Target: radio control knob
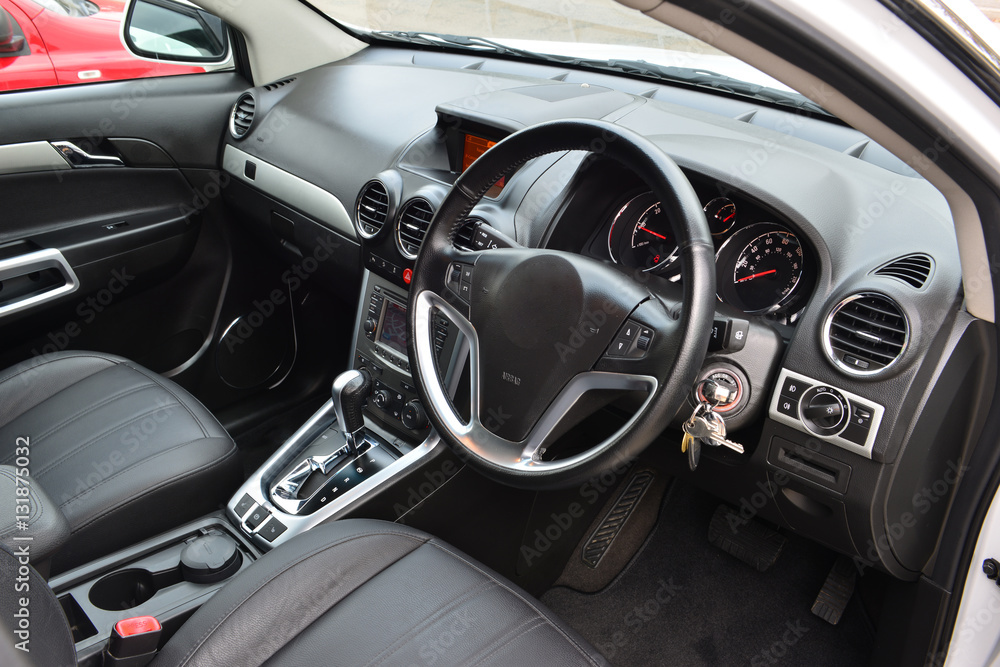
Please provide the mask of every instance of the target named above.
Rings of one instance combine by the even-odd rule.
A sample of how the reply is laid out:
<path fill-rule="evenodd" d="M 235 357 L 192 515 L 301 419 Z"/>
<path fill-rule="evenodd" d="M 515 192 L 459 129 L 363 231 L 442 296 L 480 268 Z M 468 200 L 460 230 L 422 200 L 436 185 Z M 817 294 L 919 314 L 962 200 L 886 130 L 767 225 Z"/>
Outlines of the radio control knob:
<path fill-rule="evenodd" d="M 367 333 L 374 333 L 376 326 L 376 321 L 372 318 L 368 318 L 364 323 L 364 331 Z"/>
<path fill-rule="evenodd" d="M 401 421 L 404 426 L 411 430 L 420 430 L 426 428 L 429 422 L 423 407 L 419 400 L 413 399 L 406 403 L 401 414 Z"/>
<path fill-rule="evenodd" d="M 388 390 L 384 389 L 380 389 L 374 393 L 373 400 L 376 406 L 382 409 L 387 409 L 391 401 L 391 396 Z"/>

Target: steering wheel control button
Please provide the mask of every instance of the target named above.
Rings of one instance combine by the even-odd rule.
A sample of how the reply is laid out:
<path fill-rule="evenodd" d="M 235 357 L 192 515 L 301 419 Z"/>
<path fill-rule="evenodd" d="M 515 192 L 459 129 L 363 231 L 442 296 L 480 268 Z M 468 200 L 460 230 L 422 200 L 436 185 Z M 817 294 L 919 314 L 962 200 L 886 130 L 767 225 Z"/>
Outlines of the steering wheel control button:
<path fill-rule="evenodd" d="M 271 543 L 286 531 L 287 527 L 275 518 L 273 516 L 258 532 L 267 542 Z"/>
<path fill-rule="evenodd" d="M 238 517 L 242 519 L 255 503 L 252 497 L 245 493 L 235 507 L 234 510 Z"/>
<path fill-rule="evenodd" d="M 621 328 L 605 355 L 609 357 L 615 357 L 642 358 L 650 346 L 653 335 L 653 330 L 633 320 L 628 320 Z"/>
<path fill-rule="evenodd" d="M 271 514 L 263 507 L 259 506 L 252 510 L 246 518 L 246 523 L 250 530 L 254 530 L 264 522 Z"/>
<path fill-rule="evenodd" d="M 471 303 L 471 298 L 474 269 L 473 265 L 458 263 L 454 263 L 449 268 L 446 283 L 450 291 L 457 295 L 467 304 Z"/>

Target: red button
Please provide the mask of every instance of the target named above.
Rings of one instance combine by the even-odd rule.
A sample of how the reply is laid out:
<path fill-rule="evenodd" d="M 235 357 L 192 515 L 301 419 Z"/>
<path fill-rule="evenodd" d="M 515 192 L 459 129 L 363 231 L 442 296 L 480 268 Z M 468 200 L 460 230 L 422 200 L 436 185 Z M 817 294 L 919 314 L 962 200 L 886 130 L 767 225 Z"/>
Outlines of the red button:
<path fill-rule="evenodd" d="M 412 277 L 412 271 L 409 267 L 403 270 L 403 279 L 405 284 L 410 284 Z"/>
<path fill-rule="evenodd" d="M 115 624 L 115 629 L 121 637 L 124 637 L 152 632 L 161 630 L 161 625 L 155 617 L 149 616 L 141 616 L 122 620 Z"/>

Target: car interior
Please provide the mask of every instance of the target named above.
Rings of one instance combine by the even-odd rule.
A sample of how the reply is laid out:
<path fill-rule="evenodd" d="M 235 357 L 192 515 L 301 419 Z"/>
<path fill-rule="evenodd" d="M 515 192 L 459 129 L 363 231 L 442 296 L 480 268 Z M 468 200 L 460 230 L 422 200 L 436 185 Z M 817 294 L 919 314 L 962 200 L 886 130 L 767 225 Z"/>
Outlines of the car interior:
<path fill-rule="evenodd" d="M 13 91 L 0 99 L 0 483 L 5 665 L 300 664 L 778 664 L 924 664 L 947 648 L 963 578 L 946 578 L 967 562 L 995 475 L 988 443 L 998 360 L 993 322 L 979 314 L 952 202 L 915 164 L 827 110 L 835 100 L 759 84 L 719 83 L 646 63 L 598 67 L 584 58 L 542 57 L 498 42 L 416 32 L 362 31 L 306 3 L 288 0 L 240 11 L 220 2 L 133 1 L 123 20 L 152 22 L 158 11 L 215 13 L 207 35 L 226 34 L 225 66 L 200 73 Z M 812 42 L 777 39 L 784 28 L 749 8 L 745 37 L 825 74 L 830 85 L 880 113 L 894 100 Z M 290 26 L 303 31 L 285 61 L 265 63 L 260 34 L 288 40 Z M 959 151 L 941 149 L 937 166 L 960 178 Z M 970 177 L 961 184 L 980 206 L 996 195 Z M 922 147 L 915 111 L 895 129 Z M 727 3 L 678 3 L 705 18 Z M 997 271 L 992 263 L 974 277 L 988 289 Z M 655 3 L 627 2 L 655 17 Z"/>

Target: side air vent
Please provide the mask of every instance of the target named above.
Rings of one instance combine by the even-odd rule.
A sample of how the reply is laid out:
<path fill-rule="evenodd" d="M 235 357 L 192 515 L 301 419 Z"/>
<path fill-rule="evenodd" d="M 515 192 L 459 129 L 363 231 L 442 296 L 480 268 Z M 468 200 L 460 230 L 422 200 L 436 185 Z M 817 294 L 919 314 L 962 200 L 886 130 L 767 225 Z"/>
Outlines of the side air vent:
<path fill-rule="evenodd" d="M 293 77 L 274 82 L 263 86 L 264 91 L 271 91 L 277 89 L 286 85 L 296 80 L 296 77 Z"/>
<path fill-rule="evenodd" d="M 468 218 L 462 225 L 456 233 L 454 244 L 457 248 L 469 251 L 473 250 L 473 236 L 477 226 L 483 221 L 478 218 Z"/>
<path fill-rule="evenodd" d="M 925 254 L 917 253 L 898 258 L 873 271 L 875 275 L 894 278 L 907 284 L 916 289 L 922 288 L 929 278 L 933 265 L 933 259 Z"/>
<path fill-rule="evenodd" d="M 358 199 L 356 211 L 356 229 L 362 237 L 368 239 L 372 238 L 379 234 L 388 218 L 389 210 L 389 195 L 386 187 L 381 181 L 373 180 L 366 184 L 362 189 Z"/>
<path fill-rule="evenodd" d="M 244 93 L 239 97 L 232 110 L 229 129 L 232 136 L 236 139 L 242 139 L 248 132 L 253 122 L 256 104 L 254 97 L 251 93 Z"/>
<path fill-rule="evenodd" d="M 434 213 L 430 203 L 425 199 L 419 197 L 410 200 L 404 205 L 400 213 L 396 228 L 396 237 L 399 250 L 407 259 L 415 259 L 425 236 Z"/>
<path fill-rule="evenodd" d="M 868 375 L 876 373 L 892 365 L 902 354 L 908 342 L 909 330 L 907 319 L 897 303 L 884 295 L 872 293 L 859 293 L 844 299 L 827 317 L 824 334 L 824 346 L 829 357 L 841 370 L 856 375 Z"/>

